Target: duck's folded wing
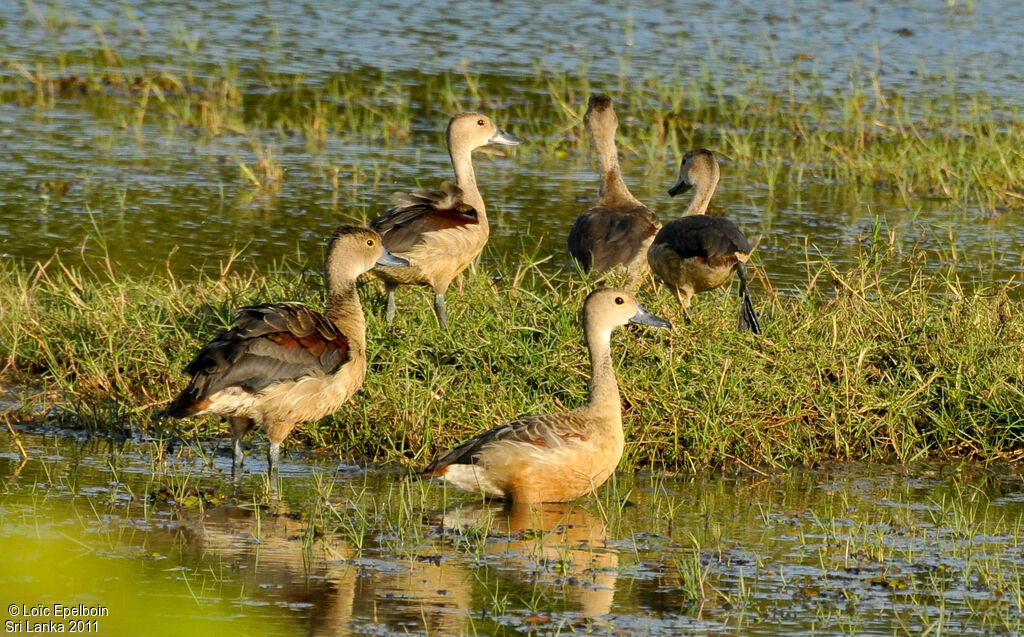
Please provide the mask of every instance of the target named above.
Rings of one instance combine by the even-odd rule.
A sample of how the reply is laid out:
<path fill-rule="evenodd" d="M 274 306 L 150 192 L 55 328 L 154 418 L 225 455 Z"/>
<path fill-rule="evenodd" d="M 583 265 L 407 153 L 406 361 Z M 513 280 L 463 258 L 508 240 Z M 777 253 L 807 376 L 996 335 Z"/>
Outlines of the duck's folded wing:
<path fill-rule="evenodd" d="M 238 387 L 251 392 L 257 392 L 270 385 L 303 377 L 331 374 L 351 359 L 348 337 L 320 313 L 300 305 L 284 304 L 267 304 L 238 309 L 232 329 L 222 333 L 201 349 L 184 371 L 194 377 L 189 386 L 172 404 L 167 412 L 188 411 L 191 406 L 228 387 Z"/>
<path fill-rule="evenodd" d="M 408 193 L 394 193 L 393 198 L 395 206 L 382 215 L 372 220 L 369 225 L 383 236 L 385 245 L 391 252 L 401 252 L 409 249 L 421 241 L 424 235 L 431 232 L 471 225 L 480 223 L 478 212 L 471 206 L 462 201 L 462 191 L 458 186 L 450 182 L 445 182 L 439 190 L 418 190 Z"/>
<path fill-rule="evenodd" d="M 667 244 L 681 258 L 689 258 L 696 257 L 705 259 L 726 258 L 731 257 L 738 253 L 749 254 L 751 247 L 748 240 L 734 223 L 727 218 L 705 215 L 694 215 L 680 218 L 666 225 L 660 232 L 655 242 L 661 244 Z"/>
<path fill-rule="evenodd" d="M 459 445 L 438 457 L 423 470 L 422 475 L 429 476 L 442 472 L 444 468 L 454 464 L 476 464 L 482 453 L 492 445 L 504 443 L 522 444 L 546 448 L 558 448 L 570 443 L 586 441 L 588 436 L 584 432 L 584 421 L 572 412 L 547 415 L 533 416 L 512 421 L 491 429 Z"/>

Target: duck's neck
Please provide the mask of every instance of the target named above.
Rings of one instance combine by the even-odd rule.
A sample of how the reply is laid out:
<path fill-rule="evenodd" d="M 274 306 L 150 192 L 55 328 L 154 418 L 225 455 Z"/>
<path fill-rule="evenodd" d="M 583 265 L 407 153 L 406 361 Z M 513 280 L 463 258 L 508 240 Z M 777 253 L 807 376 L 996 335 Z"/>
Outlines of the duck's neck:
<path fill-rule="evenodd" d="M 463 202 L 473 207 L 477 212 L 482 221 L 486 223 L 486 213 L 484 203 L 477 186 L 472 159 L 472 151 L 467 148 L 450 148 L 449 151 L 456 178 L 456 183 L 461 190 Z"/>
<path fill-rule="evenodd" d="M 716 184 L 712 183 L 710 184 L 699 184 L 695 185 L 693 198 L 691 202 L 684 212 L 682 216 L 699 215 L 705 214 L 715 190 Z"/>
<path fill-rule="evenodd" d="M 588 407 L 592 409 L 599 409 L 602 413 L 613 415 L 621 422 L 621 406 L 617 382 L 612 363 L 610 348 L 610 330 L 599 331 L 595 330 L 587 330 L 586 335 L 592 370 L 589 386 Z"/>
<path fill-rule="evenodd" d="M 602 176 L 599 200 L 600 205 L 608 206 L 631 205 L 640 205 L 638 200 L 632 195 L 622 178 L 615 142 L 615 129 L 609 130 L 592 130 L 592 137 L 598 154 L 602 172 Z"/>
<path fill-rule="evenodd" d="M 365 319 L 354 280 L 332 281 L 328 279 L 328 283 L 325 316 L 348 338 L 350 350 L 365 354 Z"/>

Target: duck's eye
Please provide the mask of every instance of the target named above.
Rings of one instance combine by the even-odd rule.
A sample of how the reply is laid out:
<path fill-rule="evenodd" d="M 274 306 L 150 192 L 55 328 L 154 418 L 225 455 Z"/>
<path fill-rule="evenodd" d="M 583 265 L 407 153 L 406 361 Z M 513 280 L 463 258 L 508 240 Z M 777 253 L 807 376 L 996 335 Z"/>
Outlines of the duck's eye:
<path fill-rule="evenodd" d="M 374 239 L 367 239 L 366 244 L 368 247 L 372 247 L 376 245 L 376 243 Z"/>
<path fill-rule="evenodd" d="M 485 120 L 481 119 L 477 122 L 479 126 L 484 126 L 485 124 Z"/>
<path fill-rule="evenodd" d="M 615 298 L 615 303 L 618 305 L 623 305 L 625 301 L 623 297 L 620 296 Z"/>

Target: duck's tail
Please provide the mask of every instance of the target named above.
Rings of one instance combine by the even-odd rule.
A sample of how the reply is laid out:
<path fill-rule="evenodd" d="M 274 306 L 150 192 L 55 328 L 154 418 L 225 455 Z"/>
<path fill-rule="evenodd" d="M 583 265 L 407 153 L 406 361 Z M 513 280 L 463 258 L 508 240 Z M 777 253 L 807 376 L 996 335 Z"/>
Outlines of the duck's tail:
<path fill-rule="evenodd" d="M 758 335 L 762 333 L 761 326 L 754 310 L 748 290 L 749 280 L 743 263 L 738 263 L 738 276 L 740 283 L 739 293 L 741 300 L 741 304 L 737 324 L 737 328 L 740 332 L 749 330 Z"/>

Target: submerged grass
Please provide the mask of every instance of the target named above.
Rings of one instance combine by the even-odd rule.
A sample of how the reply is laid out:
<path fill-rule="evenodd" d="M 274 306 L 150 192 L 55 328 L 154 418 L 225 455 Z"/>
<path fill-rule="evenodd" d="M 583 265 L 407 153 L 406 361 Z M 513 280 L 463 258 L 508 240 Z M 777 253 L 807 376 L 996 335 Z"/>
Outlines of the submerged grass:
<path fill-rule="evenodd" d="M 655 164 L 673 163 L 688 148 L 706 145 L 749 171 L 772 190 L 783 175 L 797 187 L 805 180 L 870 186 L 899 193 L 904 198 L 940 199 L 958 207 L 976 207 L 992 215 L 1024 206 L 1024 194 L 1019 181 L 1024 135 L 1019 107 L 978 94 L 962 95 L 938 82 L 931 97 L 919 97 L 887 85 L 874 69 L 851 69 L 851 84 L 843 91 L 828 90 L 822 77 L 801 60 L 771 63 L 772 75 L 743 66 L 732 69 L 727 83 L 707 70 L 670 77 L 633 75 L 624 62 L 620 76 L 587 71 L 553 73 L 541 67 L 516 75 L 476 74 L 465 68 L 437 74 L 361 68 L 313 77 L 257 69 L 241 70 L 238 63 L 207 69 L 182 52 L 183 67 L 171 71 L 162 62 L 126 60 L 116 54 L 98 29 L 94 50 L 72 55 L 57 51 L 30 60 L 0 59 L 0 101 L 26 106 L 81 109 L 122 128 L 149 126 L 170 136 L 267 138 L 251 145 L 252 155 L 240 160 L 242 182 L 276 188 L 284 176 L 269 179 L 248 166 L 268 164 L 263 145 L 300 135 L 314 151 L 330 138 L 389 146 L 411 143 L 427 121 L 436 130 L 454 111 L 484 109 L 531 142 L 518 151 L 546 158 L 583 157 L 588 143 L 581 124 L 588 94 L 608 91 L 615 99 L 620 118 L 620 149 Z"/>
<path fill-rule="evenodd" d="M 1005 287 L 966 291 L 952 272 L 926 276 L 918 259 L 883 241 L 865 249 L 856 268 L 840 273 L 828 259 L 808 254 L 806 289 L 790 297 L 760 290 L 756 302 L 767 330 L 764 339 L 733 330 L 736 299 L 723 293 L 701 296 L 687 325 L 668 292 L 647 288 L 639 296 L 649 308 L 676 321 L 674 331 L 620 329 L 613 337 L 613 353 L 624 402 L 627 442 L 623 467 L 653 466 L 687 470 L 736 462 L 761 468 L 813 462 L 826 458 L 909 461 L 930 457 L 1017 459 L 1024 453 L 1024 319 Z M 336 451 L 339 455 L 420 466 L 442 448 L 516 416 L 575 407 L 585 401 L 588 363 L 577 315 L 588 285 L 572 276 L 544 274 L 527 255 L 484 272 L 467 272 L 462 294 L 450 293 L 451 333 L 442 332 L 435 324 L 425 291 L 406 289 L 399 296 L 399 316 L 392 330 L 382 324 L 379 284 L 367 279 L 361 293 L 368 316 L 369 367 L 365 387 L 332 417 L 300 428 L 290 440 Z M 41 408 L 60 423 L 102 432 L 134 433 L 163 438 L 227 437 L 226 428 L 212 419 L 162 421 L 151 417 L 185 384 L 181 369 L 202 344 L 230 323 L 233 307 L 274 299 L 320 303 L 320 275 L 296 265 L 285 265 L 266 275 L 235 273 L 227 265 L 221 275 L 183 282 L 172 274 L 137 277 L 119 275 L 107 260 L 74 268 L 56 259 L 29 269 L 5 263 L 0 268 L 0 359 L 10 382 L 44 390 L 22 396 L 21 417 L 37 416 Z"/>

